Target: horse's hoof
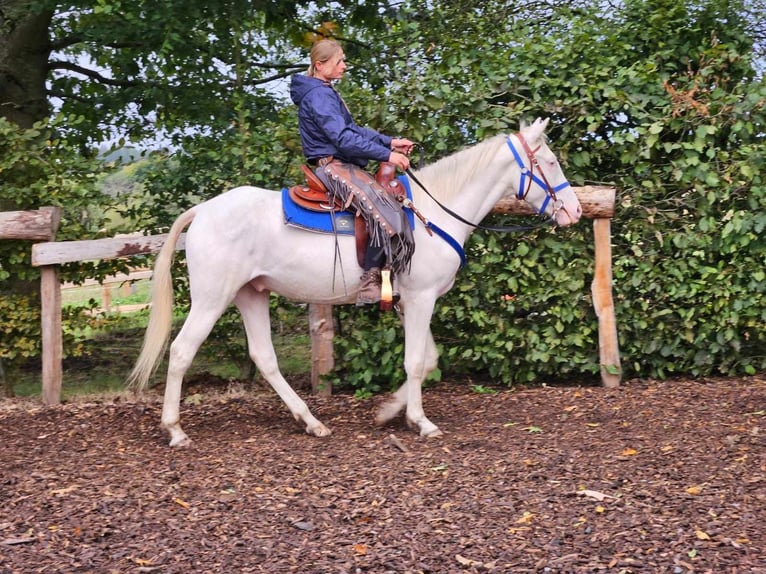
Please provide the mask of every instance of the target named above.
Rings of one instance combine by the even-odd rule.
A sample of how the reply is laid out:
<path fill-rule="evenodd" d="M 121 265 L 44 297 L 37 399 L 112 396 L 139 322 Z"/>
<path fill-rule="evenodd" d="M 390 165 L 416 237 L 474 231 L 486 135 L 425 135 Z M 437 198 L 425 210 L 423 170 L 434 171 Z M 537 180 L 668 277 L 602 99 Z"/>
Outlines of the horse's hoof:
<path fill-rule="evenodd" d="M 169 447 L 185 447 L 190 446 L 192 442 L 183 430 L 178 422 L 173 423 L 162 423 L 161 426 L 165 432 L 169 434 L 170 438 Z"/>
<path fill-rule="evenodd" d="M 324 426 L 323 424 L 319 423 L 318 425 L 308 426 L 306 428 L 306 433 L 318 437 L 326 437 L 331 435 L 331 430 Z"/>
<path fill-rule="evenodd" d="M 443 435 L 442 431 L 434 424 L 429 419 L 425 418 L 417 422 L 407 417 L 407 424 L 410 429 L 419 431 L 420 436 L 428 438 L 435 438 Z"/>
<path fill-rule="evenodd" d="M 374 424 L 379 427 L 383 426 L 398 416 L 404 406 L 392 401 L 390 401 L 382 405 L 375 417 Z"/>
<path fill-rule="evenodd" d="M 170 441 L 169 446 L 175 448 L 185 448 L 189 447 L 193 444 L 191 440 L 185 435 L 181 437 L 175 437 Z"/>

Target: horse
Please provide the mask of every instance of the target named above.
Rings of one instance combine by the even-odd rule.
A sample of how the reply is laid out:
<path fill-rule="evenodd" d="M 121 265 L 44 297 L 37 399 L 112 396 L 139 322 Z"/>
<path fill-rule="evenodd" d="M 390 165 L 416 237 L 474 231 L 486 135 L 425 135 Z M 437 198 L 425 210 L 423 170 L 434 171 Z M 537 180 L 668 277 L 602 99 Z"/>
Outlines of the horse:
<path fill-rule="evenodd" d="M 315 233 L 285 225 L 281 193 L 251 186 L 239 186 L 188 209 L 175 220 L 155 261 L 150 316 L 140 354 L 127 381 L 138 392 L 145 389 L 170 340 L 173 300 L 171 266 L 179 237 L 188 225 L 185 246 L 191 303 L 189 314 L 171 345 L 160 425 L 170 434 L 170 446 L 182 446 L 192 442 L 180 426 L 180 405 L 183 377 L 199 348 L 229 305 L 233 303 L 242 315 L 250 358 L 299 423 L 305 424 L 305 432 L 321 438 L 332 432 L 319 421 L 281 374 L 271 338 L 269 299 L 271 291 L 297 302 L 332 305 L 354 303 L 362 269 L 358 266 L 354 237 Z M 420 385 L 437 365 L 438 352 L 429 326 L 436 300 L 451 288 L 465 257 L 462 247 L 477 225 L 501 198 L 513 192 L 559 227 L 576 224 L 582 214 L 581 206 L 544 134 L 549 119 L 539 119 L 512 134 L 495 136 L 409 173 L 418 184 L 411 187 L 411 205 L 423 217 L 415 221 L 414 236 L 416 246 L 409 272 L 397 277 L 400 298 L 397 307 L 405 334 L 404 368 L 407 380 L 382 404 L 375 417 L 375 424 L 383 425 L 405 411 L 407 424 L 426 438 L 439 436 L 443 432 L 425 416 Z"/>

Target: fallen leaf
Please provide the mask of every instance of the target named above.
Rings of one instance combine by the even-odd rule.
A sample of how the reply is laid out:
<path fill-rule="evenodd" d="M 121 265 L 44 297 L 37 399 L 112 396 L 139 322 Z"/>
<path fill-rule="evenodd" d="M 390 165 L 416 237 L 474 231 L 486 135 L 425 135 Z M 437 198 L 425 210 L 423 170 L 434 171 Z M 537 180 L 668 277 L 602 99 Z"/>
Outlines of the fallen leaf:
<path fill-rule="evenodd" d="M 584 489 L 586 490 L 580 490 L 575 493 L 578 495 L 585 496 L 596 500 L 600 502 L 608 498 L 612 499 L 616 499 L 616 497 L 597 491 L 590 490 Z"/>
<path fill-rule="evenodd" d="M 464 557 L 459 554 L 456 554 L 455 559 L 462 565 L 468 567 L 476 567 L 483 566 L 482 562 L 474 560 Z"/>
<path fill-rule="evenodd" d="M 691 486 L 686 489 L 686 493 L 690 494 L 695 496 L 700 494 L 702 490 L 703 489 L 699 486 L 694 485 L 696 486 Z"/>
<path fill-rule="evenodd" d="M 628 447 L 622 451 L 622 456 L 631 456 L 635 455 L 639 452 L 638 451 L 632 448 Z"/>
<path fill-rule="evenodd" d="M 79 486 L 75 484 L 68 487 L 59 489 L 52 490 L 51 489 L 50 494 L 56 496 L 61 496 L 69 493 L 79 488 Z"/>
<path fill-rule="evenodd" d="M 695 532 L 696 537 L 700 540 L 709 540 L 711 539 L 709 535 L 705 532 L 699 529 L 696 529 Z"/>
<path fill-rule="evenodd" d="M 586 426 L 593 428 L 599 427 L 600 425 L 600 423 L 586 423 Z"/>
<path fill-rule="evenodd" d="M 528 511 L 525 511 L 521 517 L 515 522 L 518 524 L 527 524 L 531 523 L 534 517 L 534 514 Z"/>
<path fill-rule="evenodd" d="M 367 547 L 366 545 L 361 543 L 358 543 L 354 545 L 354 553 L 359 556 L 362 556 L 366 555 L 367 551 Z"/>
<path fill-rule="evenodd" d="M 186 405 L 199 406 L 203 401 L 203 395 L 200 393 L 196 393 L 191 395 L 190 395 L 183 399 L 183 403 Z"/>
<path fill-rule="evenodd" d="M 174 497 L 172 501 L 186 509 L 190 508 L 190 504 L 187 502 L 177 497 Z"/>
<path fill-rule="evenodd" d="M 602 505 L 597 505 L 595 509 L 596 512 L 599 513 L 603 513 L 606 511 L 605 507 L 601 506 Z"/>

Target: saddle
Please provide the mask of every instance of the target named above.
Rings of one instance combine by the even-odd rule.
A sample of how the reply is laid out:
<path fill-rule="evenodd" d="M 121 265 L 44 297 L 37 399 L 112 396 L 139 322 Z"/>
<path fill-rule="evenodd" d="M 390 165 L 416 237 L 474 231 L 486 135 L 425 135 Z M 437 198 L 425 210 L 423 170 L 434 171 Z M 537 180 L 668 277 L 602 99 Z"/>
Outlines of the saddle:
<path fill-rule="evenodd" d="M 291 199 L 298 205 L 310 211 L 326 213 L 334 211 L 342 211 L 347 208 L 337 199 L 333 202 L 327 189 L 324 184 L 306 164 L 301 166 L 306 178 L 306 185 L 296 185 L 289 188 L 288 192 Z M 381 162 L 375 176 L 376 181 L 388 193 L 401 202 L 405 196 L 405 190 L 396 177 L 396 168 L 393 164 L 386 162 Z M 365 253 L 369 237 L 369 233 L 366 222 L 360 214 L 356 213 L 354 221 L 357 257 L 359 265 L 363 267 Z"/>

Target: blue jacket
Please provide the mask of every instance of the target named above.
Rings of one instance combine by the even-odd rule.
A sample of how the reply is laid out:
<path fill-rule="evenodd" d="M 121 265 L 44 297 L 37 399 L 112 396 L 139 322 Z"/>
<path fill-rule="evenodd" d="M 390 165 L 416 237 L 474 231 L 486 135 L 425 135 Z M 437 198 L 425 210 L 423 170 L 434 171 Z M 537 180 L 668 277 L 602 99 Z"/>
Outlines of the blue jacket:
<path fill-rule="evenodd" d="M 387 161 L 389 157 L 392 138 L 369 128 L 357 126 L 342 99 L 332 86 L 314 77 L 299 74 L 292 77 L 291 86 L 291 98 L 298 107 L 299 130 L 304 154 L 309 161 L 331 155 L 338 159 L 364 167 L 368 160 Z"/>

